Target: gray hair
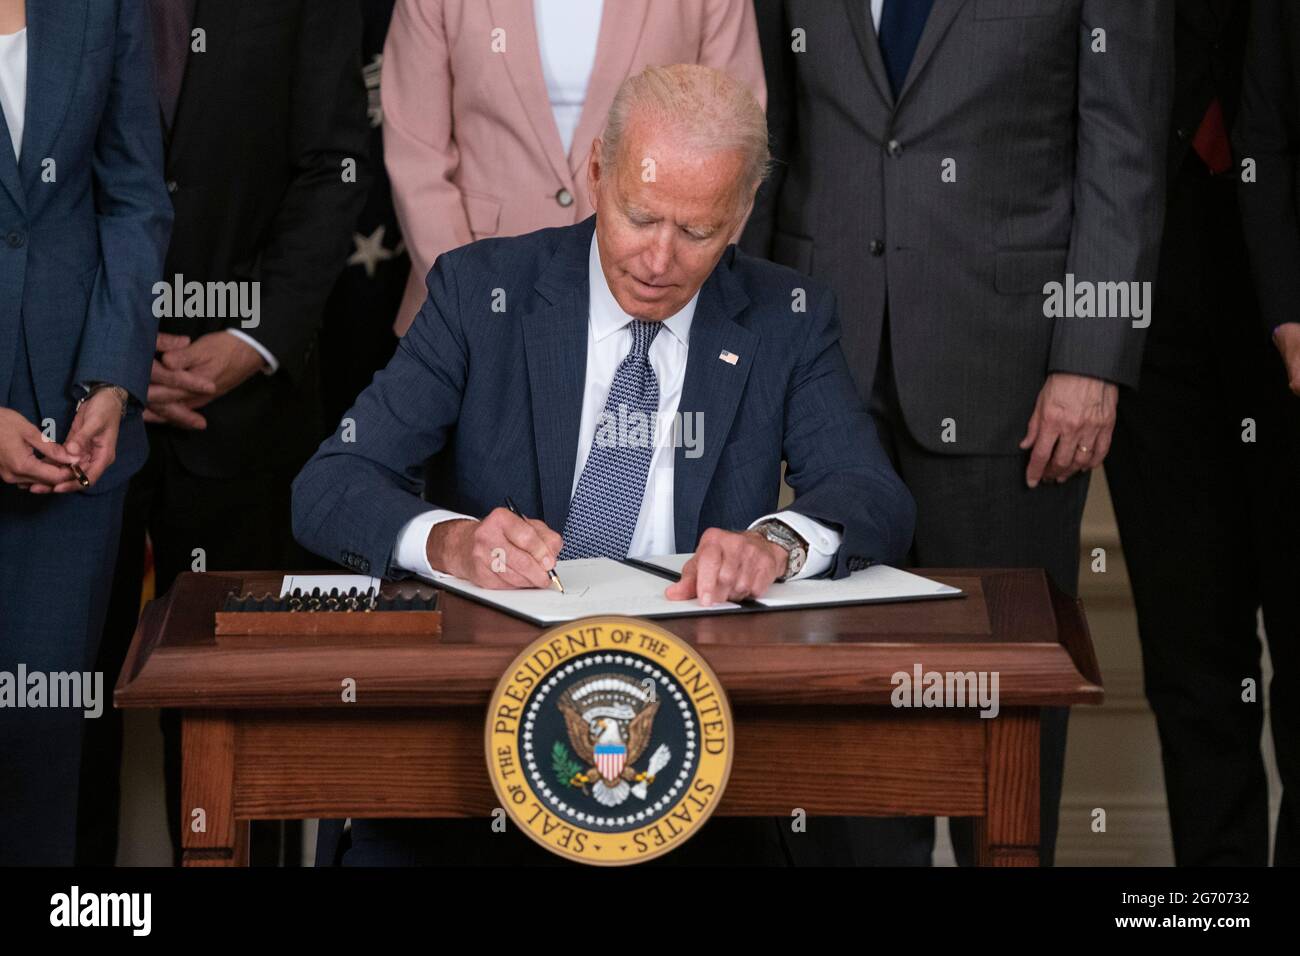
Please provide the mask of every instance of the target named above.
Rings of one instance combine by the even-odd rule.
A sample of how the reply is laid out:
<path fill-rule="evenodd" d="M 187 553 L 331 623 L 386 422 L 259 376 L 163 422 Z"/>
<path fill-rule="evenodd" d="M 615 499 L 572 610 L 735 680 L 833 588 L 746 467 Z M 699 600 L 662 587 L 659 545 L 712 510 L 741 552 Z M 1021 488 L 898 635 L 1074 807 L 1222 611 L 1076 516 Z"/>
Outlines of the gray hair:
<path fill-rule="evenodd" d="M 613 169 L 626 128 L 633 115 L 658 119 L 672 129 L 680 142 L 705 152 L 739 151 L 745 162 L 740 184 L 749 184 L 749 190 L 740 189 L 740 198 L 745 205 L 767 174 L 771 162 L 765 114 L 752 92 L 744 85 L 721 71 L 697 64 L 677 64 L 666 66 L 648 66 L 622 83 L 611 105 L 602 137 L 601 165 Z"/>

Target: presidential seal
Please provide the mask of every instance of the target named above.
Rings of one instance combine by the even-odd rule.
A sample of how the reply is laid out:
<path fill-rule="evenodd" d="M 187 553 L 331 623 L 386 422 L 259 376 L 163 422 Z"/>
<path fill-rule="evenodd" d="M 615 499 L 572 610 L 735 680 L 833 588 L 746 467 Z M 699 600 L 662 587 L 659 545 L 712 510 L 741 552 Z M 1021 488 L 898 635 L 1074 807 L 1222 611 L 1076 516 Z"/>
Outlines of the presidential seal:
<path fill-rule="evenodd" d="M 506 670 L 492 696 L 485 733 L 487 764 L 496 795 L 514 822 L 534 840 L 563 858 L 596 865 L 630 865 L 659 856 L 682 844 L 708 819 L 721 797 L 731 769 L 734 739 L 731 712 L 723 689 L 705 661 L 691 646 L 651 621 L 613 616 L 586 618 L 548 631 L 523 650 Z"/>

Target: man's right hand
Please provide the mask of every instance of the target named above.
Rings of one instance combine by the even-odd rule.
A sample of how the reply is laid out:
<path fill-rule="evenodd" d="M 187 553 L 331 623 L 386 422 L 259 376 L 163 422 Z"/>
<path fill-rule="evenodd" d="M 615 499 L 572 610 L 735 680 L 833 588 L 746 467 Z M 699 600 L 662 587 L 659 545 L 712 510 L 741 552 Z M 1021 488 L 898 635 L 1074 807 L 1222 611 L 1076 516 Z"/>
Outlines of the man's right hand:
<path fill-rule="evenodd" d="M 1300 322 L 1287 322 L 1279 326 L 1275 331 L 1273 337 L 1275 344 L 1282 356 L 1286 369 L 1290 388 L 1294 395 L 1300 396 Z"/>
<path fill-rule="evenodd" d="M 72 471 L 66 466 L 78 462 L 77 456 L 71 455 L 60 444 L 46 441 L 43 432 L 13 409 L 0 408 L 0 480 L 24 489 L 31 486 L 52 487 L 72 478 Z M 44 459 L 36 457 L 38 452 Z"/>
<path fill-rule="evenodd" d="M 431 529 L 426 546 L 427 558 L 434 569 L 452 574 L 480 587 L 495 589 L 520 588 L 548 588 L 552 586 L 547 572 L 554 568 L 563 543 L 561 536 L 538 519 L 525 519 L 500 506 L 482 520 L 456 519 L 440 522 Z"/>

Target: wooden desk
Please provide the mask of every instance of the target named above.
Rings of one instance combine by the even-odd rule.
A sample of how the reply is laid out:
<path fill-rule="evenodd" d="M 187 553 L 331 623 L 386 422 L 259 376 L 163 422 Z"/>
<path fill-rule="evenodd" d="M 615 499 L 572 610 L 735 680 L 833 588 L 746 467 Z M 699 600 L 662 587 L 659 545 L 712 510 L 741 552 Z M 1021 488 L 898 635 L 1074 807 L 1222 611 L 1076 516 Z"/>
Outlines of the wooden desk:
<path fill-rule="evenodd" d="M 1039 706 L 1102 702 L 1101 681 L 1081 605 L 1053 590 L 1041 570 L 920 570 L 921 574 L 961 587 L 969 596 L 956 600 L 673 619 L 662 623 L 702 651 L 729 694 L 737 726 L 733 772 L 718 813 L 788 817 L 797 806 L 814 815 L 930 815 L 979 817 L 980 861 L 992 865 L 1037 865 L 1039 834 Z M 541 629 L 443 591 L 443 635 L 424 644 L 282 641 L 260 648 L 219 648 L 213 633 L 213 613 L 228 590 L 279 591 L 278 572 L 183 573 L 166 596 L 146 606 L 115 690 L 116 707 L 177 707 L 183 714 L 183 858 L 186 866 L 247 864 L 249 819 L 488 816 L 497 804 L 484 764 L 483 727 L 489 695 L 509 661 Z M 1001 714 L 984 720 L 973 710 L 893 708 L 891 675 L 920 663 L 923 671 L 998 671 Z M 188 824 L 196 807 L 206 815 L 206 830 L 196 833 Z M 346 678 L 356 681 L 356 703 L 342 701 Z"/>

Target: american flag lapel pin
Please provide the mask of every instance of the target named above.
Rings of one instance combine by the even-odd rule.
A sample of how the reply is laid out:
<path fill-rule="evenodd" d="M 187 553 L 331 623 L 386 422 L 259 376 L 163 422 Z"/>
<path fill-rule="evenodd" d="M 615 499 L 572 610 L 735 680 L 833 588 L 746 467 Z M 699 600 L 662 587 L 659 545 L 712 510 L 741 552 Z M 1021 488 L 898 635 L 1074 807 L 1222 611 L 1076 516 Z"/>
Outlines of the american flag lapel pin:
<path fill-rule="evenodd" d="M 722 361 L 734 366 L 738 363 L 739 356 L 732 352 L 724 349 L 720 352 L 719 359 Z"/>

